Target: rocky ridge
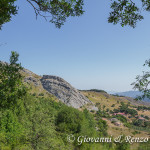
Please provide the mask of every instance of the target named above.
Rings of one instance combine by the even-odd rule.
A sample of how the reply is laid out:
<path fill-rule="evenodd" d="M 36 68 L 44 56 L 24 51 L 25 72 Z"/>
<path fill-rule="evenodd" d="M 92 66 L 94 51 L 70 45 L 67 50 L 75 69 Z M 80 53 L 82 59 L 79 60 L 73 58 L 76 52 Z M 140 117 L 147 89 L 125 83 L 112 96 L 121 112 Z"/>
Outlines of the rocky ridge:
<path fill-rule="evenodd" d="M 45 90 L 56 97 L 61 101 L 66 104 L 66 105 L 71 106 L 75 108 L 79 108 L 88 103 L 92 104 L 93 103 L 76 89 L 73 87 L 67 82 L 63 79 L 59 77 L 50 75 L 47 75 L 39 76 L 32 72 L 26 69 L 23 69 L 23 73 L 25 77 L 24 80 L 26 83 L 34 85 L 35 87 L 43 90 L 43 89 Z"/>
<path fill-rule="evenodd" d="M 39 92 L 43 92 L 47 93 L 47 92 L 53 95 L 58 98 L 58 99 L 64 103 L 69 106 L 71 106 L 75 108 L 79 108 L 88 103 L 93 104 L 93 103 L 76 89 L 73 87 L 67 82 L 63 79 L 59 77 L 55 76 L 48 75 L 44 75 L 43 77 L 36 74 L 32 72 L 27 69 L 24 68 L 21 72 L 21 73 L 24 77 L 24 82 L 28 84 L 37 89 L 38 89 Z M 0 61 L 1 64 L 8 64 L 8 63 Z"/>
<path fill-rule="evenodd" d="M 64 103 L 75 108 L 79 108 L 84 105 L 88 103 L 91 103 L 92 105 L 92 102 L 78 91 L 78 90 L 73 87 L 67 82 L 63 79 L 59 77 L 50 75 L 45 75 L 40 79 L 42 80 L 40 80 L 42 84 L 44 89 L 48 91 L 50 93 L 54 95 L 60 100 Z"/>

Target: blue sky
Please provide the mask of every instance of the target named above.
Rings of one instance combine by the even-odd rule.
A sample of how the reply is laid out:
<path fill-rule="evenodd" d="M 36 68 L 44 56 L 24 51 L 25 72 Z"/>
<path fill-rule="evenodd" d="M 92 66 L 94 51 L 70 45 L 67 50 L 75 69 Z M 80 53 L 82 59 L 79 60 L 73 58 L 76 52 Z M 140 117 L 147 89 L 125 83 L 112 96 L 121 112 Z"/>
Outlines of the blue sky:
<path fill-rule="evenodd" d="M 119 25 L 108 24 L 107 20 L 110 9 L 110 1 L 103 1 L 95 0 L 86 2 L 84 8 L 85 12 L 83 16 L 74 18 L 69 18 L 65 24 L 61 29 L 57 29 L 54 25 L 46 21 L 40 17 L 36 20 L 33 8 L 24 0 L 21 1 L 18 1 L 19 10 L 18 15 L 12 18 L 12 21 L 4 25 L 0 34 L 0 60 L 9 62 L 10 51 L 17 51 L 20 55 L 19 59 L 23 67 L 24 67 L 40 75 L 46 74 L 59 76 L 65 79 L 75 87 L 79 89 L 90 89 L 94 88 L 112 91 L 123 91 L 132 90 L 132 86 L 130 84 L 135 81 L 135 76 L 141 74 L 144 69 L 142 65 L 144 64 L 145 60 L 150 58 L 150 29 L 149 31 L 150 24 L 149 13 L 144 14 L 145 19 L 139 23 L 135 29 L 128 27 L 123 28 Z"/>

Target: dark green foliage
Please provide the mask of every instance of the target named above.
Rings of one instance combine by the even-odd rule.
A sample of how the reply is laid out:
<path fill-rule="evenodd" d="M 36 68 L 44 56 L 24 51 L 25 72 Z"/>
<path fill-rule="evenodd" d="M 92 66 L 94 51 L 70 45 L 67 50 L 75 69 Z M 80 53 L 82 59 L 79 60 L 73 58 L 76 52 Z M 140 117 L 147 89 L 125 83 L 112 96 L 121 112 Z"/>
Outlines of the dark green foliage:
<path fill-rule="evenodd" d="M 33 93 L 32 96 L 36 96 L 36 93 Z"/>
<path fill-rule="evenodd" d="M 33 8 L 35 12 L 37 18 L 38 15 L 41 16 L 47 21 L 50 15 L 51 17 L 50 22 L 54 23 L 57 28 L 59 28 L 63 25 L 66 20 L 66 18 L 73 16 L 79 16 L 83 14 L 83 0 L 27 0 L 27 1 Z M 17 0 L 1 0 L 0 3 L 0 30 L 4 23 L 9 22 L 11 19 L 12 15 L 16 15 L 17 14 L 17 10 L 15 4 L 14 6 L 14 2 Z"/>
<path fill-rule="evenodd" d="M 47 20 L 48 17 L 46 16 L 52 16 L 50 22 L 54 23 L 56 27 L 60 28 L 64 23 L 65 22 L 67 17 L 74 16 L 78 16 L 82 15 L 84 11 L 83 10 L 82 5 L 83 7 L 83 0 L 50 0 L 27 0 L 31 5 L 34 9 L 37 17 L 39 15 L 43 17 Z M 44 14 L 47 13 L 47 15 Z"/>
<path fill-rule="evenodd" d="M 19 56 L 16 52 L 12 52 L 10 58 L 10 64 L 0 62 L 0 108 L 8 108 L 12 107 L 14 109 L 15 106 L 16 108 L 18 104 L 19 106 L 20 101 L 25 97 L 27 90 L 25 86 L 23 84 L 22 79 L 23 79 L 20 73 L 20 72 L 22 69 L 21 65 L 17 63 L 18 59 L 18 55 Z"/>
<path fill-rule="evenodd" d="M 113 113 L 118 113 L 119 111 L 119 109 L 114 109 L 112 113 L 115 112 Z"/>
<path fill-rule="evenodd" d="M 65 106 L 64 107 L 63 106 L 59 112 L 58 111 L 57 121 L 56 119 L 56 124 L 58 127 L 58 128 L 61 132 L 74 133 L 79 133 L 81 129 L 81 123 L 83 120 L 83 115 L 79 111 L 75 109 L 70 107 Z"/>
<path fill-rule="evenodd" d="M 150 107 L 142 106 L 138 106 L 137 109 L 137 110 L 141 111 L 139 110 L 150 110 Z"/>
<path fill-rule="evenodd" d="M 137 119 L 133 120 L 132 124 L 133 122 L 133 125 L 141 127 L 144 126 L 144 121 L 140 119 Z"/>
<path fill-rule="evenodd" d="M 150 9 L 150 1 L 148 0 L 141 0 L 141 9 L 139 6 L 140 6 L 139 3 L 140 1 L 124 0 L 113 0 L 113 2 L 111 4 L 112 13 L 111 11 L 108 19 L 108 22 L 111 23 L 115 24 L 120 23 L 122 27 L 128 25 L 134 28 L 136 27 L 137 22 L 143 20 L 141 19 L 145 19 L 144 18 L 141 13 L 143 11 L 148 11 L 149 13 Z"/>
<path fill-rule="evenodd" d="M 91 89 L 86 91 L 90 91 L 95 92 L 99 92 L 108 93 L 106 91 L 97 89 Z"/>
<path fill-rule="evenodd" d="M 133 135 L 140 134 L 142 132 L 137 131 L 132 132 Z"/>
<path fill-rule="evenodd" d="M 116 0 L 118 1 L 114 1 L 111 5 L 111 7 L 113 10 L 110 14 L 109 19 L 108 17 L 108 22 L 111 23 L 115 24 L 120 23 L 122 27 L 128 25 L 134 28 L 136 25 L 136 23 L 139 19 L 139 21 L 143 19 L 143 15 L 142 17 L 139 12 L 139 8 L 136 5 L 136 4 L 129 0 Z"/>
<path fill-rule="evenodd" d="M 115 107 L 115 103 L 114 105 L 113 103 L 111 107 Z"/>
<path fill-rule="evenodd" d="M 112 118 L 116 118 L 121 121 L 121 122 L 126 123 L 127 121 L 126 117 L 125 117 L 121 115 L 115 115 L 117 116 L 112 116 Z"/>
<path fill-rule="evenodd" d="M 150 92 L 149 85 L 150 81 L 149 83 L 150 72 L 146 71 L 148 72 L 144 72 L 143 70 L 143 74 L 142 76 L 138 75 L 136 78 L 136 81 L 131 84 L 131 85 L 135 86 L 133 88 L 143 93 L 143 95 L 141 96 L 139 96 L 135 99 L 137 100 L 141 100 L 145 98 L 150 98 Z M 146 66 L 150 67 L 150 60 L 146 60 L 144 66 L 148 65 Z M 150 3 L 148 0 L 147 3 L 149 6 L 150 8 Z M 145 2 L 145 0 L 141 0 L 144 2 Z"/>
<path fill-rule="evenodd" d="M 138 113 L 135 109 L 131 109 L 127 107 L 130 105 L 126 104 L 125 105 L 122 101 L 120 108 L 119 109 L 115 109 L 114 112 L 125 112 L 123 113 L 130 114 L 132 116 L 139 114 Z"/>
<path fill-rule="evenodd" d="M 144 143 L 140 143 L 140 147 L 139 145 L 138 150 L 149 150 L 150 148 L 150 139 L 148 142 Z"/>
<path fill-rule="evenodd" d="M 125 138 L 124 134 L 121 138 L 122 143 L 121 141 L 121 143 L 117 142 L 116 141 L 116 146 L 115 150 L 129 150 L 130 148 L 130 144 L 125 141 Z"/>
<path fill-rule="evenodd" d="M 140 5 L 135 1 L 136 2 L 129 0 L 116 0 L 112 2 L 111 5 L 112 13 L 111 11 L 108 19 L 108 22 L 111 23 L 115 24 L 120 23 L 122 27 L 128 25 L 134 28 L 136 27 L 137 22 L 142 20 L 143 19 L 145 18 L 141 15 L 141 10 L 150 11 L 150 1 L 148 0 L 141 0 L 141 8 L 139 8 Z"/>
<path fill-rule="evenodd" d="M 145 121 L 144 123 L 144 127 L 149 128 L 150 128 L 150 121 Z"/>
<path fill-rule="evenodd" d="M 49 22 L 54 23 L 57 28 L 60 28 L 65 22 L 68 17 L 80 16 L 84 13 L 83 9 L 84 1 L 82 0 L 27 0 L 27 1 L 33 8 L 37 19 L 37 16 L 41 16 L 47 21 L 50 15 L 52 17 L 51 18 Z M 137 4 L 130 0 L 113 0 L 110 7 L 112 10 L 109 15 L 108 20 L 109 23 L 111 23 L 115 24 L 120 23 L 122 27 L 128 25 L 134 28 L 135 27 L 137 22 L 142 20 L 144 18 L 141 14 L 141 10 L 150 11 L 150 1 L 146 0 L 141 0 L 142 6 L 142 8 L 139 8 Z M 1 0 L 0 3 L 0 30 L 2 26 L 5 23 L 10 21 L 12 16 L 17 14 L 17 9 L 14 3 L 17 0 Z"/>
<path fill-rule="evenodd" d="M 99 119 L 97 125 L 98 123 L 99 132 L 101 133 L 99 133 L 101 137 L 103 136 L 107 136 L 108 134 L 107 135 L 107 130 L 108 126 L 106 121 L 101 119 Z"/>
<path fill-rule="evenodd" d="M 17 9 L 15 5 L 14 6 L 14 2 L 17 0 L 0 0 L 0 30 L 2 26 L 2 25 L 10 21 L 11 21 L 11 17 L 12 15 L 16 15 L 17 13 Z"/>
<path fill-rule="evenodd" d="M 148 116 L 144 116 L 145 119 L 149 120 L 150 118 Z"/>
<path fill-rule="evenodd" d="M 108 108 L 107 107 L 106 112 L 109 112 L 111 110 Z"/>
<path fill-rule="evenodd" d="M 105 109 L 101 110 L 100 106 L 96 114 L 97 117 L 102 117 L 109 118 L 110 117 L 109 113 L 104 110 Z"/>
<path fill-rule="evenodd" d="M 40 93 L 39 96 L 44 96 L 44 93 Z"/>
<path fill-rule="evenodd" d="M 115 94 L 109 94 L 116 97 L 124 97 L 126 96 Z M 116 102 L 119 103 L 119 101 Z"/>

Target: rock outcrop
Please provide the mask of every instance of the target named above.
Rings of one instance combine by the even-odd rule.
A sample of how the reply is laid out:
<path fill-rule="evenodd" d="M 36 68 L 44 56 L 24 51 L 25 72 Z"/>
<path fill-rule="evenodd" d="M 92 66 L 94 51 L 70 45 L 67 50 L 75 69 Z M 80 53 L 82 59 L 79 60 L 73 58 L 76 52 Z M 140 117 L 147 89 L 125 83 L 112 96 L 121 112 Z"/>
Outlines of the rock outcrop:
<path fill-rule="evenodd" d="M 70 84 L 63 79 L 59 77 L 55 76 L 47 75 L 42 76 L 44 77 L 39 76 L 32 72 L 27 69 L 23 68 L 23 69 L 21 72 L 21 73 L 24 77 L 24 82 L 25 82 L 33 86 L 37 93 L 38 92 L 48 92 L 53 95 L 57 97 L 58 99 L 64 103 L 69 106 L 71 106 L 75 108 L 79 108 L 84 105 L 88 103 L 93 104 L 90 100 L 80 93 L 77 89 L 73 88 Z M 4 62 L 0 61 L 1 64 L 6 64 L 8 63 Z"/>
<path fill-rule="evenodd" d="M 60 100 L 64 103 L 75 108 L 79 108 L 84 105 L 88 103 L 93 103 L 83 95 L 76 89 L 74 88 L 67 82 L 63 79 L 59 77 L 55 76 L 48 75 L 44 75 L 41 79 L 41 83 L 42 83 L 44 89 L 48 91 L 50 93 L 54 95 Z"/>

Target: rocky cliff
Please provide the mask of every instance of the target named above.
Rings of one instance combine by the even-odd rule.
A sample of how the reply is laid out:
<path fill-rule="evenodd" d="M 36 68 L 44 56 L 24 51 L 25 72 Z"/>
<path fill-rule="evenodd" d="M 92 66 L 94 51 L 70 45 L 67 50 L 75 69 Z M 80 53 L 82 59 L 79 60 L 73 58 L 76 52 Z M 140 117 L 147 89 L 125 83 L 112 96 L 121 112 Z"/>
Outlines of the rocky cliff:
<path fill-rule="evenodd" d="M 44 75 L 41 79 L 42 80 L 40 80 L 42 84 L 44 89 L 48 91 L 50 93 L 54 95 L 60 100 L 64 103 L 75 108 L 79 108 L 84 105 L 88 103 L 93 103 L 83 95 L 76 89 L 74 88 L 67 82 L 63 79 L 59 77 L 55 76 L 48 75 Z"/>
<path fill-rule="evenodd" d="M 41 76 L 37 75 L 34 73 L 24 68 L 21 72 L 24 77 L 24 82 L 25 82 L 31 86 L 32 86 L 32 90 L 38 92 L 39 93 L 43 92 L 45 93 L 49 93 L 55 96 L 61 101 L 66 104 L 66 105 L 71 106 L 75 108 L 79 108 L 84 105 L 88 103 L 93 104 L 90 100 L 80 93 L 77 89 L 73 88 L 70 84 L 63 79 L 59 77 L 55 76 L 47 75 Z M 4 62 L 0 61 L 1 64 L 6 64 L 8 63 Z M 34 87 L 34 90 L 33 89 Z"/>

